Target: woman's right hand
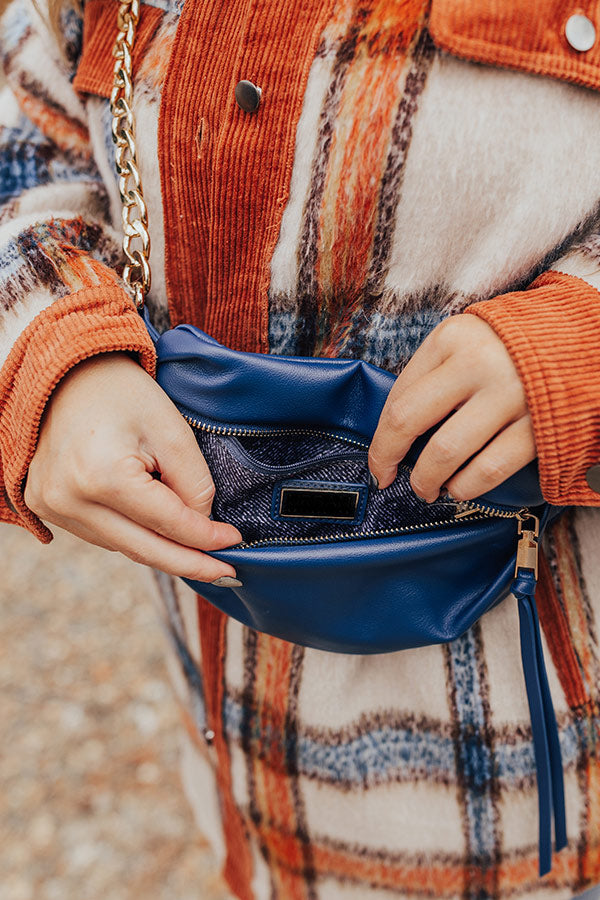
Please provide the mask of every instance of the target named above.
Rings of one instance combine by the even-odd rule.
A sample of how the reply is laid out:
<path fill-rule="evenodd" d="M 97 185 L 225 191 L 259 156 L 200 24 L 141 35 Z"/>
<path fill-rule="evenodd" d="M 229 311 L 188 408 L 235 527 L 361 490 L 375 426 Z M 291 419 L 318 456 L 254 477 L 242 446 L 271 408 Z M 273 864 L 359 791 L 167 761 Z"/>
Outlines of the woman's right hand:
<path fill-rule="evenodd" d="M 209 583 L 222 576 L 235 576 L 235 569 L 201 551 L 216 551 L 243 540 L 236 527 L 208 519 L 214 492 L 212 477 L 191 430 L 165 392 L 131 357 L 123 353 L 106 353 L 80 362 L 62 379 L 49 399 L 42 422 L 37 449 L 30 465 L 24 496 L 27 506 L 43 520 L 59 526 L 85 540 L 171 574 Z"/>

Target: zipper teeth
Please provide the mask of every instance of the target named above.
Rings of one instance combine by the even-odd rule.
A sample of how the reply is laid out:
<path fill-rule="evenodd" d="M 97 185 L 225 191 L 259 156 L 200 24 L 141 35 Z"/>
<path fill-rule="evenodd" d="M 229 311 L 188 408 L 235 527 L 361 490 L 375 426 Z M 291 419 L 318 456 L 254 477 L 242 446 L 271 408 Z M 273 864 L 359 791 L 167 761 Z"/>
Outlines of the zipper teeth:
<path fill-rule="evenodd" d="M 323 543 L 346 540 L 388 536 L 425 530 L 429 528 L 454 524 L 464 518 L 474 522 L 485 518 L 520 518 L 525 514 L 529 514 L 529 510 L 524 508 L 517 511 L 511 511 L 489 505 L 475 504 L 468 500 L 456 502 L 455 519 L 423 523 L 416 525 L 372 530 L 368 532 L 353 532 L 337 533 L 314 537 L 282 538 L 274 537 L 237 545 L 240 550 L 261 546 L 274 545 L 293 545 Z M 315 434 L 340 440 L 367 450 L 369 445 L 364 442 L 329 432 L 307 428 L 278 428 L 266 432 L 259 428 L 249 428 L 230 426 L 217 426 L 202 422 L 184 413 L 183 416 L 192 427 L 202 431 L 225 436 L 256 435 Z M 410 470 L 410 466 L 400 464 L 401 469 Z"/>
<path fill-rule="evenodd" d="M 274 428 L 267 431 L 259 428 L 249 428 L 229 426 L 217 426 L 202 422 L 186 414 L 182 414 L 186 421 L 193 427 L 199 430 L 206 431 L 219 435 L 232 436 L 248 435 L 251 436 L 266 435 L 307 434 L 317 434 L 321 436 L 333 438 L 368 450 L 368 443 L 336 434 L 335 432 L 328 432 L 307 428 Z"/>
<path fill-rule="evenodd" d="M 474 504 L 470 501 L 459 501 L 457 504 L 457 519 L 466 518 L 466 514 L 471 511 L 475 513 L 479 512 L 490 517 L 511 518 L 518 518 L 530 511 L 524 508 L 515 511 L 511 511 L 489 505 Z"/>
<path fill-rule="evenodd" d="M 420 531 L 439 526 L 451 526 L 459 520 L 452 519 L 407 526 L 402 526 L 398 528 L 388 528 L 372 530 L 367 532 L 351 532 L 331 534 L 313 537 L 285 538 L 267 538 L 247 543 L 238 544 L 235 549 L 246 549 L 259 546 L 274 545 L 289 545 L 323 543 L 346 540 L 391 536 L 399 534 Z M 469 518 L 469 522 L 491 517 L 487 514 L 482 513 Z"/>

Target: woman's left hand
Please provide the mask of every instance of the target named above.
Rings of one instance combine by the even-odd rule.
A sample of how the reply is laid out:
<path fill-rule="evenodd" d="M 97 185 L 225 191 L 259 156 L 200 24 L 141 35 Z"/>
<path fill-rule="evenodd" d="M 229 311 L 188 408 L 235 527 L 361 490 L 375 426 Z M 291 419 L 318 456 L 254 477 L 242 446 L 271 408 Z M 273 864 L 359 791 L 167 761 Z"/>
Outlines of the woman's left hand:
<path fill-rule="evenodd" d="M 446 318 L 426 337 L 397 379 L 387 399 L 369 450 L 369 467 L 382 489 L 394 481 L 398 465 L 416 438 L 449 415 L 448 419 L 436 430 L 421 452 L 411 474 L 411 486 L 416 494 L 430 502 L 436 500 L 443 486 L 456 500 L 469 500 L 494 488 L 536 457 L 534 434 L 522 383 L 507 349 L 491 327 L 483 320 L 468 313 Z M 456 475 L 457 469 L 473 456 L 472 460 Z"/>

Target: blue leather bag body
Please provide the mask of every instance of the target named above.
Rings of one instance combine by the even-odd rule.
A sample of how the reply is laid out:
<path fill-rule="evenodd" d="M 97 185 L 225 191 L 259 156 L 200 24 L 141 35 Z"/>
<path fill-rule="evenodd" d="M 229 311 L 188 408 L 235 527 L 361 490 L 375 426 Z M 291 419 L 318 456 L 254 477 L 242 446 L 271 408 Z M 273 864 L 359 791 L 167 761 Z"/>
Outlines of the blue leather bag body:
<path fill-rule="evenodd" d="M 157 380 L 192 427 L 215 481 L 214 518 L 237 525 L 244 543 L 211 554 L 234 565 L 240 585 L 225 587 L 187 580 L 190 585 L 218 608 L 248 626 L 286 640 L 327 651 L 362 654 L 392 652 L 455 639 L 512 591 L 518 600 L 522 656 L 538 778 L 541 875 L 551 869 L 553 816 L 557 851 L 566 845 L 563 775 L 557 727 L 545 669 L 535 599 L 537 538 L 562 510 L 543 501 L 536 463 L 531 463 L 495 489 L 471 501 L 457 502 L 444 493 L 432 505 L 420 500 L 409 487 L 410 471 L 431 433 L 420 436 L 401 463 L 395 483 L 380 492 L 370 484 L 366 452 L 395 376 L 360 360 L 285 357 L 232 351 L 191 325 L 181 325 L 159 336 L 146 321 L 158 353 Z"/>

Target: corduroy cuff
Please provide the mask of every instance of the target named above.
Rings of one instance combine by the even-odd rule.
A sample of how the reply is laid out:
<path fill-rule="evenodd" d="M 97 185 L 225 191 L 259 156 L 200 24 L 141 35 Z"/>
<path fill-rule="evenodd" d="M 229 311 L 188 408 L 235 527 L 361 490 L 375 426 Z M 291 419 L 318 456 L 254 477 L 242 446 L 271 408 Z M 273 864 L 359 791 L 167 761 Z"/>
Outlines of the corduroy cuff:
<path fill-rule="evenodd" d="M 112 285 L 82 289 L 56 301 L 36 317 L 18 338 L 0 374 L 0 521 L 23 525 L 46 544 L 52 539 L 52 533 L 26 505 L 23 496 L 23 488 L 28 468 L 36 448 L 40 421 L 49 397 L 59 381 L 74 365 L 86 358 L 103 352 L 128 351 L 136 354 L 141 364 L 150 375 L 154 375 L 155 367 L 154 345 L 130 298 L 122 288 Z"/>
<path fill-rule="evenodd" d="M 600 506 L 600 495 L 588 486 L 585 475 L 589 467 L 600 464 L 600 293 L 583 279 L 548 270 L 525 290 L 501 295 L 472 305 L 464 310 L 485 320 L 496 332 L 507 348 L 522 380 L 532 421 L 538 457 L 541 489 L 545 499 L 552 504 Z"/>

